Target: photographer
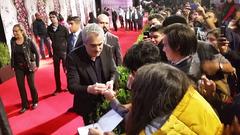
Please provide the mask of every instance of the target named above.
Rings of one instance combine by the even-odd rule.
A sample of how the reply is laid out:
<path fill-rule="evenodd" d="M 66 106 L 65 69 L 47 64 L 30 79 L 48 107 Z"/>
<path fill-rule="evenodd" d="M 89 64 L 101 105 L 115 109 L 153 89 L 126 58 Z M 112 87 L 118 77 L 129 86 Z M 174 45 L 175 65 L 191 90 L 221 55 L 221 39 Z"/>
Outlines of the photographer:
<path fill-rule="evenodd" d="M 238 9 L 234 14 L 234 18 L 233 18 L 228 26 L 228 28 L 226 28 L 225 34 L 227 41 L 224 41 L 224 40 L 219 43 L 221 49 L 220 50 L 223 55 L 227 58 L 236 69 L 236 73 L 238 77 L 239 78 L 240 76 L 240 41 L 240 9 Z M 239 79 L 238 80 L 237 85 L 238 83 L 237 89 L 239 93 L 240 90 L 240 85 L 239 87 L 240 82 Z"/>
<path fill-rule="evenodd" d="M 206 35 L 208 31 L 216 28 L 217 26 L 218 20 L 215 12 L 213 11 L 205 11 L 205 10 L 199 3 L 198 6 L 196 10 L 198 14 L 198 16 L 197 17 L 193 23 L 193 24 L 195 28 L 196 34 L 198 39 L 201 40 L 206 41 Z"/>

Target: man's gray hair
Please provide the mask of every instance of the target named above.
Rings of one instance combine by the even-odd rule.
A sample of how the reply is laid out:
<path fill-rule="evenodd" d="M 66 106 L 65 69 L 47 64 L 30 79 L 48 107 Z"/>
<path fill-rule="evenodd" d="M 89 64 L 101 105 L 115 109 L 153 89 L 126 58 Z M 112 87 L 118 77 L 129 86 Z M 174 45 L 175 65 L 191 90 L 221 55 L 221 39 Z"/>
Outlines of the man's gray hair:
<path fill-rule="evenodd" d="M 109 17 L 105 14 L 100 14 L 99 16 L 98 14 L 97 20 L 99 24 L 99 20 L 100 21 L 104 19 L 109 20 Z"/>
<path fill-rule="evenodd" d="M 85 26 L 82 32 L 82 37 L 83 43 L 87 43 L 90 33 L 94 33 L 98 34 L 98 36 L 102 37 L 104 40 L 104 32 L 102 28 L 97 24 L 93 23 L 90 24 L 86 25 L 88 26 Z"/>

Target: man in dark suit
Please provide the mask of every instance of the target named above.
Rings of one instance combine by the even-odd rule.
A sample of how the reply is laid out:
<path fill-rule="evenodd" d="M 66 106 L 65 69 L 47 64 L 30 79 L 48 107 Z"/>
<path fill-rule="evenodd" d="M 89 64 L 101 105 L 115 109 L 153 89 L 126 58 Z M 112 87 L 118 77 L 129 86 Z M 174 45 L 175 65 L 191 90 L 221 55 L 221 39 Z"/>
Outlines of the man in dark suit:
<path fill-rule="evenodd" d="M 69 34 L 68 41 L 67 49 L 67 53 L 69 53 L 76 48 L 82 45 L 81 27 L 81 22 L 79 17 L 77 16 L 71 16 L 69 17 L 68 17 L 67 21 L 69 25 L 69 27 L 71 34 Z"/>
<path fill-rule="evenodd" d="M 85 124 L 90 124 L 96 120 L 96 112 L 98 105 L 102 103 L 104 98 L 101 94 L 106 90 L 113 89 L 113 85 L 117 78 L 117 73 L 115 64 L 112 55 L 112 48 L 108 45 L 104 44 L 104 32 L 102 28 L 98 25 L 94 23 L 88 25 L 83 29 L 82 34 L 83 46 L 78 47 L 69 54 L 67 60 L 67 81 L 68 89 L 74 96 L 74 101 L 72 110 L 77 113 L 83 116 Z"/>
<path fill-rule="evenodd" d="M 118 29 L 117 24 L 117 20 L 118 16 L 116 10 L 114 9 L 112 9 L 112 19 L 114 30 L 117 31 Z"/>
<path fill-rule="evenodd" d="M 113 34 L 109 32 L 109 18 L 108 16 L 104 14 L 100 14 L 98 17 L 98 21 L 99 27 L 100 25 L 103 29 L 105 34 L 105 43 L 110 45 L 111 47 L 112 45 L 112 49 L 113 57 L 117 66 L 121 65 L 122 63 L 122 59 L 120 46 L 119 42 L 118 37 Z"/>
<path fill-rule="evenodd" d="M 55 95 L 60 92 L 61 92 L 62 88 L 61 88 L 60 69 L 60 63 L 62 60 L 62 65 L 65 72 L 66 66 L 65 67 L 66 62 L 67 46 L 67 41 L 69 33 L 66 27 L 60 24 L 59 21 L 59 14 L 55 11 L 51 11 L 49 14 L 50 19 L 52 23 L 47 29 L 48 34 L 52 42 L 53 54 L 54 75 L 55 77 L 56 89 L 53 95 Z"/>

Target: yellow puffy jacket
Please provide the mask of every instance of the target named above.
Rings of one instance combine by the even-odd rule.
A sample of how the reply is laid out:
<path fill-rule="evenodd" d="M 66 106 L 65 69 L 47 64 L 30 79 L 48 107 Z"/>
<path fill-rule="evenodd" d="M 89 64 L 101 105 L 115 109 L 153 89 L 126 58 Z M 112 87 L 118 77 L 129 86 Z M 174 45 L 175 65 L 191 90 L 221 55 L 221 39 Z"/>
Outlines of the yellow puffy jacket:
<path fill-rule="evenodd" d="M 193 87 L 189 87 L 189 88 L 186 92 L 183 98 L 174 110 L 167 121 L 164 124 L 157 132 L 153 133 L 153 135 L 221 135 L 223 131 L 223 126 L 220 121 L 218 117 L 210 105 Z M 141 135 L 145 135 L 144 131 L 143 131 L 139 134 Z"/>

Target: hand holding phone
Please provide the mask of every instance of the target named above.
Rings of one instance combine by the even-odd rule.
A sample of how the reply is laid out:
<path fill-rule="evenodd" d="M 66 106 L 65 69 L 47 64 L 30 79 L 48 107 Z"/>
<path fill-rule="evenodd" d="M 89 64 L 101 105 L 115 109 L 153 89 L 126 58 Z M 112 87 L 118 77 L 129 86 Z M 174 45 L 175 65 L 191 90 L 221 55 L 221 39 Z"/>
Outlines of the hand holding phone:
<path fill-rule="evenodd" d="M 229 51 L 229 47 L 227 46 L 229 46 L 229 42 L 226 37 L 224 37 L 220 36 L 218 39 L 218 48 L 220 51 L 220 52 L 224 54 L 228 52 Z"/>
<path fill-rule="evenodd" d="M 197 9 L 199 5 L 196 3 L 191 3 L 190 6 L 192 10 L 197 10 Z"/>
<path fill-rule="evenodd" d="M 143 32 L 143 34 L 144 36 L 149 37 L 149 33 L 150 32 L 147 31 Z"/>
<path fill-rule="evenodd" d="M 221 36 L 224 37 L 226 36 L 226 26 L 224 25 L 222 25 L 220 29 L 221 33 Z"/>
<path fill-rule="evenodd" d="M 146 32 L 143 32 L 143 40 L 145 41 L 149 40 L 150 36 L 150 35 L 148 31 L 144 31 Z"/>

